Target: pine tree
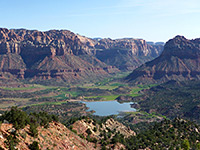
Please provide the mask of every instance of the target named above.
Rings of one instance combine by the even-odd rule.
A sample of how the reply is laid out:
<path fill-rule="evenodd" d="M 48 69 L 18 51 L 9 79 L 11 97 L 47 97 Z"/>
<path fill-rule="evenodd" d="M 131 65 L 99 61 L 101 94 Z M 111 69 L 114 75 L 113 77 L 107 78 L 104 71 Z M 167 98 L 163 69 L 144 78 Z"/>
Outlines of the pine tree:
<path fill-rule="evenodd" d="M 182 148 L 185 150 L 189 150 L 190 149 L 190 145 L 188 139 L 185 139 L 182 144 Z"/>

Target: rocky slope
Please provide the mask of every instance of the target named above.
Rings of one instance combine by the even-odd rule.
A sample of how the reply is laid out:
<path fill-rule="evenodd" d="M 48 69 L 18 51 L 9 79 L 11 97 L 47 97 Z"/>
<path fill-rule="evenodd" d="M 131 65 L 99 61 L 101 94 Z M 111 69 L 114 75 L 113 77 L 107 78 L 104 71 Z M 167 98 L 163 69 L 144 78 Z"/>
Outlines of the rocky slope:
<path fill-rule="evenodd" d="M 117 121 L 111 118 L 106 120 L 105 122 L 97 123 L 96 120 L 90 119 L 89 118 L 85 119 L 79 120 L 72 124 L 71 126 L 73 130 L 74 131 L 79 135 L 85 138 L 89 141 L 96 143 L 96 145 L 101 144 L 99 145 L 104 146 L 105 144 L 106 149 L 112 149 L 116 150 L 121 149 L 126 149 L 124 145 L 119 142 L 121 137 L 121 139 L 125 139 L 136 135 L 136 133 L 129 128 L 125 126 Z"/>
<path fill-rule="evenodd" d="M 115 130 L 115 132 L 118 132 L 126 137 L 126 138 L 132 136 L 136 135 L 136 133 L 127 127 L 117 121 L 113 120 L 115 119 L 109 118 L 111 119 L 107 119 L 105 123 L 103 123 L 100 125 L 95 122 L 91 119 L 88 120 L 84 119 L 77 121 L 73 124 L 73 129 L 77 131 L 78 134 L 84 134 L 84 136 L 87 136 L 87 134 L 86 130 L 90 129 L 92 136 L 93 136 L 98 139 L 101 139 L 100 135 L 102 131 L 104 131 L 108 132 L 108 130 L 112 130 L 111 131 Z M 97 129 L 94 129 L 95 128 Z M 97 131 L 94 131 L 95 130 Z"/>
<path fill-rule="evenodd" d="M 33 141 L 37 141 L 41 150 L 51 149 L 64 150 L 76 150 L 101 149 L 99 148 L 94 148 L 94 144 L 86 141 L 65 127 L 62 123 L 52 122 L 47 129 L 43 127 L 39 127 L 37 128 L 38 132 L 39 133 L 37 138 L 30 136 L 29 130 L 30 126 L 27 126 L 23 129 L 21 129 L 17 131 L 18 135 L 17 139 L 18 137 L 19 142 L 16 147 L 18 149 L 24 150 L 28 150 L 29 149 L 29 145 L 33 143 Z M 5 141 L 7 141 L 7 137 L 12 134 L 15 130 L 12 126 L 12 124 L 2 123 L 0 129 L 0 147 L 6 150 L 8 149 L 6 145 Z"/>
<path fill-rule="evenodd" d="M 105 118 L 103 121 L 92 119 L 86 116 L 78 119 L 76 118 L 72 118 L 64 125 L 58 122 L 58 117 L 54 115 L 47 114 L 46 112 L 32 113 L 27 113 L 16 107 L 12 107 L 10 110 L 0 115 L 0 149 L 23 149 L 21 150 L 36 149 L 36 147 L 42 150 L 50 149 L 73 150 L 104 149 L 107 148 L 115 150 L 121 149 L 125 149 L 125 146 L 123 145 L 121 140 L 123 140 L 136 135 L 134 131 L 133 131 L 127 127 L 111 118 L 109 119 Z"/>
<path fill-rule="evenodd" d="M 145 83 L 150 82 L 164 82 L 170 80 L 179 80 L 177 81 L 183 80 L 200 79 L 200 39 L 189 40 L 182 36 L 176 36 L 175 38 L 168 41 L 164 47 L 164 50 L 160 56 L 154 60 L 146 63 L 132 72 L 126 79 L 127 81 L 132 82 L 141 82 Z"/>
<path fill-rule="evenodd" d="M 117 39 L 119 40 L 104 39 L 98 40 L 89 38 L 75 34 L 67 30 L 51 30 L 44 32 L 35 30 L 17 29 L 13 29 L 9 30 L 5 28 L 0 28 L 0 76 L 5 77 L 9 74 L 14 77 L 21 78 L 30 78 L 35 80 L 40 79 L 59 79 L 68 82 L 76 82 L 85 80 L 89 78 L 90 80 L 100 78 L 107 76 L 111 73 L 115 73 L 121 70 L 130 70 L 153 58 L 158 56 L 162 50 L 162 45 L 153 45 L 147 44 L 144 40 L 128 39 Z"/>

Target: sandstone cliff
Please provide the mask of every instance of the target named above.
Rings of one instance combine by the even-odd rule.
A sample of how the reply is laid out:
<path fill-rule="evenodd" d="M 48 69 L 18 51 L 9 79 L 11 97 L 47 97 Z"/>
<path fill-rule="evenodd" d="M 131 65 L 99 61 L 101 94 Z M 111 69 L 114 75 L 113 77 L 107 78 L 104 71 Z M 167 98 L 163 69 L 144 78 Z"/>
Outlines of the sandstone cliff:
<path fill-rule="evenodd" d="M 0 28 L 0 77 L 5 78 L 7 73 L 16 78 L 26 78 L 34 80 L 53 79 L 58 79 L 67 82 L 77 82 L 87 80 L 99 79 L 109 75 L 109 74 L 119 72 L 119 70 L 126 71 L 132 70 L 149 60 L 151 60 L 159 55 L 162 50 L 162 45 L 151 45 L 140 39 L 116 39 L 118 40 L 106 39 L 96 40 L 79 35 L 67 30 L 51 30 L 44 32 L 35 30 L 17 29 L 13 29 L 9 30 L 5 28 Z"/>
<path fill-rule="evenodd" d="M 176 36 L 175 38 L 168 41 L 164 47 L 164 51 L 162 53 L 159 57 L 152 61 L 148 62 L 135 70 L 126 78 L 127 81 L 132 82 L 164 82 L 170 80 L 179 80 L 177 81 L 185 80 L 200 79 L 200 39 L 189 40 L 182 36 Z"/>
<path fill-rule="evenodd" d="M 0 65 L 1 76 L 4 77 L 4 72 L 11 73 L 14 77 L 23 78 L 44 79 L 48 79 L 55 78 L 63 80 L 67 82 L 74 82 L 82 80 L 92 76 L 92 78 L 99 78 L 103 77 L 108 76 L 109 73 L 114 73 L 119 71 L 119 70 L 100 61 L 96 57 L 92 57 L 94 49 L 92 49 L 75 34 L 67 30 L 52 30 L 45 32 L 41 32 L 36 30 L 14 29 L 9 30 L 1 27 L 0 32 Z"/>
<path fill-rule="evenodd" d="M 124 39 L 118 39 L 114 40 L 110 39 L 103 39 L 98 42 L 95 46 L 96 50 L 97 49 L 96 53 L 96 57 L 102 61 L 109 65 L 113 65 L 123 71 L 131 71 L 144 63 L 153 59 L 159 56 L 163 49 L 163 45 L 153 45 L 147 44 L 145 40 L 139 39 L 126 38 Z"/>

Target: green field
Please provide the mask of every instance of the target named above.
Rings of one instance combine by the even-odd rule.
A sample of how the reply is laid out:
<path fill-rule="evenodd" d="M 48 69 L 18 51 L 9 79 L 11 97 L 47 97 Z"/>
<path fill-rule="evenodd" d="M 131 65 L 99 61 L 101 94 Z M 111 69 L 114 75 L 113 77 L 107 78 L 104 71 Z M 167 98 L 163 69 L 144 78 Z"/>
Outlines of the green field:
<path fill-rule="evenodd" d="M 66 87 L 47 86 L 36 84 L 30 84 L 23 87 L 12 88 L 10 87 L 1 87 L 0 89 L 4 90 L 8 90 L 7 91 L 6 93 L 10 93 L 1 98 L 0 96 L 0 101 L 3 100 L 0 104 L 0 108 L 4 108 L 9 107 L 13 105 L 14 106 L 40 105 L 53 104 L 61 104 L 67 100 L 72 98 L 76 100 L 82 97 L 82 100 L 94 101 L 107 101 L 114 100 L 118 97 L 122 95 L 126 96 L 130 96 L 134 97 L 139 96 L 138 92 L 144 89 L 149 88 L 156 85 L 143 86 L 139 86 L 131 87 L 126 84 L 115 81 L 116 82 L 105 82 L 104 80 L 104 84 L 99 84 L 101 85 L 96 84 L 86 85 L 76 86 L 70 87 L 72 88 Z M 123 91 L 119 92 L 117 90 L 119 89 L 124 89 L 124 93 Z M 130 91 L 126 91 L 126 88 L 130 89 L 128 90 Z M 5 101 L 8 99 L 9 103 Z"/>
<path fill-rule="evenodd" d="M 59 104 L 60 104 L 70 99 L 79 100 L 77 99 L 92 101 L 107 101 L 114 100 L 121 95 L 134 97 L 139 96 L 138 92 L 144 89 L 150 88 L 151 87 L 156 85 L 152 85 L 144 86 L 140 85 L 132 87 L 126 83 L 122 83 L 119 79 L 126 76 L 129 73 L 121 73 L 110 78 L 106 78 L 100 82 L 83 84 L 81 85 L 67 85 L 66 87 L 62 86 L 47 86 L 38 84 L 34 84 L 26 83 L 28 84 L 20 83 L 14 86 L 16 87 L 9 86 L 11 87 L 4 86 L 0 87 L 0 108 L 7 108 L 11 106 L 18 106 L 20 107 L 34 105 Z"/>
<path fill-rule="evenodd" d="M 50 86 L 46 86 L 38 84 L 30 84 L 26 87 L 0 87 L 0 89 L 9 90 L 18 91 L 23 90 L 38 89 L 54 89 L 58 87 Z"/>
<path fill-rule="evenodd" d="M 68 102 L 66 101 L 63 102 L 63 101 L 59 102 L 47 102 L 35 104 L 28 105 L 31 106 L 44 105 L 60 105 Z"/>
<path fill-rule="evenodd" d="M 1 89 L 8 90 L 27 90 L 37 88 L 33 86 L 28 86 L 30 87 L 19 87 L 15 88 L 9 87 L 0 87 Z"/>
<path fill-rule="evenodd" d="M 95 96 L 85 97 L 86 101 L 88 99 L 93 99 L 91 98 L 95 99 L 99 98 L 99 99 L 107 101 L 110 100 L 114 100 L 118 97 L 122 95 L 135 97 L 140 95 L 137 93 L 143 89 L 143 88 L 134 87 L 131 91 L 130 94 L 124 94 L 110 95 L 99 96 Z M 118 88 L 118 86 L 115 88 L 114 89 Z"/>
<path fill-rule="evenodd" d="M 107 101 L 114 100 L 119 96 L 121 95 L 108 95 L 106 96 L 95 96 L 85 97 L 85 100 L 91 99 L 95 99 L 98 98 L 102 101 Z"/>

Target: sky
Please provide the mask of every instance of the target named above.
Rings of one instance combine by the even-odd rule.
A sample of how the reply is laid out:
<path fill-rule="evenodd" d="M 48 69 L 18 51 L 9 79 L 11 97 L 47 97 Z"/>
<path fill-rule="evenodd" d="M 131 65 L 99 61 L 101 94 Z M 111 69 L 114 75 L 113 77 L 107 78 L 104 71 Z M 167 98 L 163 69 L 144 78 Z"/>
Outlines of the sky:
<path fill-rule="evenodd" d="M 149 41 L 157 42 L 161 41 L 165 42 L 177 35 L 182 35 L 189 39 L 200 38 L 200 0 L 33 0 L 0 0 L 0 27 L 11 29 L 12 28 L 17 28 L 34 29 L 42 31 L 46 31 L 52 29 L 66 29 L 78 34 L 93 38 L 97 37 L 114 39 L 127 37 L 132 38 L 140 38 Z"/>

